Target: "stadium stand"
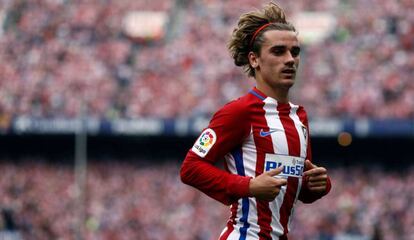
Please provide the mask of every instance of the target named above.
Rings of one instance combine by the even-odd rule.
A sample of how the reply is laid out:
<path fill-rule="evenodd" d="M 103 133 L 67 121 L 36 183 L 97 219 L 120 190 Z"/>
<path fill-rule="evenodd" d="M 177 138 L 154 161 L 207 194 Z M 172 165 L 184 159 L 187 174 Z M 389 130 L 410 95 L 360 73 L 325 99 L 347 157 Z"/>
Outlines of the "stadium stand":
<path fill-rule="evenodd" d="M 94 1 L 45 1 L 3 2 L 3 32 L 0 38 L 0 59 L 3 63 L 0 68 L 1 90 L 0 106 L 2 118 L 20 116 L 73 118 L 79 114 L 82 99 L 87 102 L 90 116 L 101 118 L 134 118 L 147 116 L 169 118 L 196 116 L 202 114 L 210 115 L 221 105 L 245 92 L 253 84 L 233 65 L 225 46 L 237 17 L 244 11 L 265 2 L 235 1 Z M 291 16 L 304 11 L 323 11 L 335 14 L 337 21 L 336 30 L 326 39 L 319 43 L 306 46 L 302 59 L 301 75 L 293 98 L 307 107 L 311 117 L 386 118 L 412 118 L 414 114 L 414 88 L 411 74 L 414 70 L 414 20 L 411 13 L 414 9 L 414 4 L 408 0 L 391 2 L 383 0 L 345 1 L 321 0 L 317 1 L 286 2 L 285 7 Z M 155 10 L 169 13 L 170 21 L 178 22 L 165 30 L 175 32 L 163 41 L 148 42 L 135 41 L 124 34 L 122 26 L 123 16 L 133 10 Z M 369 13 L 364 12 L 369 7 Z"/>
<path fill-rule="evenodd" d="M 215 239 L 221 231 L 229 214 L 229 209 L 223 205 L 182 184 L 178 176 L 178 169 L 175 159 L 169 163 L 155 164 L 130 163 L 110 162 L 93 162 L 89 167 L 87 190 L 87 239 L 168 239 L 172 240 Z M 410 182 L 414 181 L 414 171 L 412 167 L 399 172 L 386 170 L 376 167 L 369 169 L 354 166 L 347 168 L 331 170 L 334 187 L 331 194 L 309 207 L 300 204 L 295 213 L 294 226 L 291 237 L 297 239 L 412 239 L 414 235 L 414 208 L 412 204 L 414 193 L 414 187 Z M 23 239 L 70 239 L 74 234 L 74 188 L 72 167 L 68 166 L 42 163 L 30 160 L 22 164 L 4 163 L 0 164 L 0 196 L 1 208 L 10 212 L 13 217 L 15 228 L 20 230 Z"/>

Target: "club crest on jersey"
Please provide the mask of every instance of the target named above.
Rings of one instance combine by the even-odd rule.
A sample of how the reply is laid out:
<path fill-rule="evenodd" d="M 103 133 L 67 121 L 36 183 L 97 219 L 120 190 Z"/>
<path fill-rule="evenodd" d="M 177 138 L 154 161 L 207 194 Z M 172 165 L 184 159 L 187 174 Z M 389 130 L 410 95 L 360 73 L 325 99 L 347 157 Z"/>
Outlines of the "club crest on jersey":
<path fill-rule="evenodd" d="M 192 148 L 192 151 L 201 157 L 205 157 L 209 151 L 215 143 L 217 139 L 216 133 L 212 129 L 208 128 L 203 131 L 200 136 L 196 141 Z"/>
<path fill-rule="evenodd" d="M 307 134 L 307 130 L 306 127 L 302 125 L 303 136 L 304 136 L 305 141 L 307 141 L 307 136 L 308 138 Z"/>

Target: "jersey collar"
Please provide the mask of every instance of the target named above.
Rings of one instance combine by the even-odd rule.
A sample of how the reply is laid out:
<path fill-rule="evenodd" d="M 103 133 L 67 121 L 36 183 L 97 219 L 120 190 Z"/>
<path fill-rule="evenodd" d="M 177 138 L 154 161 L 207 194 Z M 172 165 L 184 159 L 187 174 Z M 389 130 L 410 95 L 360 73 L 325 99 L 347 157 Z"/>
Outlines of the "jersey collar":
<path fill-rule="evenodd" d="M 262 100 L 264 100 L 268 97 L 266 95 L 255 87 L 249 91 L 249 93 L 253 94 L 253 95 Z"/>

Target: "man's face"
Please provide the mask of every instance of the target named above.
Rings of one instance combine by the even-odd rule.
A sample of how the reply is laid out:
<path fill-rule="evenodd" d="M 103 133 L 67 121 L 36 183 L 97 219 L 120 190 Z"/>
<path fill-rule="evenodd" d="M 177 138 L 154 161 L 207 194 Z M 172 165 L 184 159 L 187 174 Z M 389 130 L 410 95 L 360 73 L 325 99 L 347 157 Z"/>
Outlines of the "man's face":
<path fill-rule="evenodd" d="M 272 88 L 283 88 L 288 89 L 293 85 L 300 59 L 299 55 L 300 49 L 298 40 L 295 32 L 289 31 L 269 30 L 263 34 L 265 41 L 262 46 L 259 57 L 257 57 L 256 79 L 257 79 Z"/>

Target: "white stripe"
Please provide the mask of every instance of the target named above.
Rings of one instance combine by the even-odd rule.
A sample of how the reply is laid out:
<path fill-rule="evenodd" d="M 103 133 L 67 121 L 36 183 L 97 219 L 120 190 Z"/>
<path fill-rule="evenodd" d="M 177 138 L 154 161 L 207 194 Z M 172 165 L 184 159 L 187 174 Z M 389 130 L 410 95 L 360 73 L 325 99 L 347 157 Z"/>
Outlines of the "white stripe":
<path fill-rule="evenodd" d="M 270 130 L 276 130 L 276 132 L 272 133 L 271 136 L 275 153 L 280 154 L 289 155 L 287 140 L 284 128 L 279 117 L 279 113 L 277 110 L 277 101 L 269 97 L 264 100 L 265 104 L 264 107 L 267 124 Z"/>
<path fill-rule="evenodd" d="M 272 212 L 272 217 L 271 226 L 273 230 L 271 234 L 272 239 L 278 239 L 279 236 L 283 235 L 284 231 L 283 227 L 280 222 L 280 209 L 282 205 L 286 190 L 286 186 L 283 186 L 277 197 L 276 197 L 274 201 L 270 202 L 270 208 Z"/>
<path fill-rule="evenodd" d="M 303 123 L 300 120 L 299 116 L 297 115 L 297 111 L 299 107 L 299 106 L 290 103 L 291 109 L 289 117 L 293 120 L 299 137 L 300 143 L 300 156 L 304 158 L 306 158 L 307 144 L 303 131 L 302 126 L 305 127 Z"/>
<path fill-rule="evenodd" d="M 291 229 L 291 224 L 292 222 L 295 209 L 296 201 L 297 203 L 298 198 L 302 185 L 302 178 L 299 178 L 297 191 L 295 199 L 292 207 L 290 216 L 288 222 L 288 229 L 289 233 Z"/>
<path fill-rule="evenodd" d="M 299 137 L 300 143 L 300 153 L 301 157 L 306 158 L 307 154 L 307 142 L 304 135 L 303 131 L 302 126 L 304 127 L 304 125 L 300 120 L 299 116 L 297 115 L 297 111 L 299 107 L 298 105 L 295 105 L 291 103 L 290 104 L 291 109 L 289 117 L 293 120 Z M 288 230 L 290 233 L 291 227 L 291 225 L 293 217 L 295 206 L 296 203 L 301 189 L 302 183 L 302 178 L 299 178 L 298 185 L 298 187 L 291 212 L 291 213 L 288 220 Z"/>
<path fill-rule="evenodd" d="M 225 155 L 225 159 L 226 161 L 227 167 L 230 173 L 235 174 L 237 174 L 237 170 L 235 160 L 232 154 L 230 153 L 229 153 Z"/>
<path fill-rule="evenodd" d="M 259 231 L 260 233 L 260 228 L 258 224 L 257 225 L 258 220 L 257 209 L 257 203 L 255 198 L 249 198 L 249 214 L 248 219 L 250 226 L 247 230 L 246 240 L 254 240 L 259 239 L 258 236 Z"/>
<path fill-rule="evenodd" d="M 239 199 L 238 202 L 236 211 L 235 216 L 235 220 L 236 224 L 233 224 L 233 230 L 227 238 L 227 240 L 238 240 L 240 235 L 239 232 L 239 228 L 237 225 L 242 215 L 241 203 L 241 199 Z M 230 153 L 229 153 L 225 155 L 225 159 L 229 172 L 233 174 L 237 174 L 237 171 L 234 156 Z M 224 234 L 227 229 L 227 225 L 226 227 L 222 232 L 220 235 Z M 232 210 L 232 204 L 229 209 L 230 209 L 231 216 L 229 217 L 232 217 L 232 213 L 231 208 Z"/>
<path fill-rule="evenodd" d="M 243 162 L 245 173 L 246 176 L 255 177 L 257 151 L 253 136 L 253 129 L 251 129 L 249 136 L 242 145 Z"/>
<path fill-rule="evenodd" d="M 256 148 L 253 136 L 252 128 L 249 136 L 242 145 L 242 158 L 245 175 L 248 176 L 255 177 L 256 161 Z M 257 233 L 255 237 L 253 232 L 259 232 L 259 228 L 257 224 L 257 213 L 256 200 L 253 198 L 249 198 L 249 210 L 247 220 L 250 226 L 247 230 L 246 240 L 252 240 L 257 239 Z M 239 239 L 240 235 L 240 229 L 244 226 L 244 222 L 240 222 L 240 218 L 243 216 L 242 207 L 242 199 L 239 199 L 238 202 L 238 209 L 237 207 L 234 229 L 228 237 L 229 240 L 234 239 Z M 232 173 L 237 174 L 237 170 L 234 158 L 232 154 L 227 154 L 225 157 L 228 169 Z"/>
<path fill-rule="evenodd" d="M 270 130 L 277 130 L 273 133 L 271 135 L 274 151 L 275 153 L 289 155 L 287 140 L 284 128 L 281 121 L 279 117 L 279 113 L 277 110 L 277 101 L 269 97 L 264 100 L 265 104 L 264 107 L 265 113 L 265 117 L 268 126 Z M 269 204 L 270 209 L 272 213 L 272 220 L 270 225 L 272 229 L 271 235 L 273 239 L 278 239 L 278 235 L 279 236 L 283 234 L 283 227 L 280 222 L 280 208 L 282 204 L 286 190 L 286 186 L 283 186 L 280 192 L 274 201 Z"/>

